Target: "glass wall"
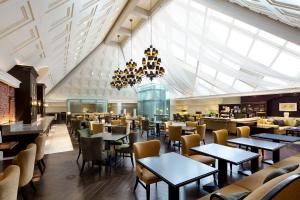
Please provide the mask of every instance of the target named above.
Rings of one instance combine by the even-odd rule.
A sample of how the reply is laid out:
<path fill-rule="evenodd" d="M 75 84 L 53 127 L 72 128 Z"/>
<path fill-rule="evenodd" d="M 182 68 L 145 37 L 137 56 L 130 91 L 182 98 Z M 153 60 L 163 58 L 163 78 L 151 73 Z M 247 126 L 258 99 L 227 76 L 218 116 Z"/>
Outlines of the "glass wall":
<path fill-rule="evenodd" d="M 107 100 L 89 99 L 68 99 L 67 102 L 68 112 L 75 113 L 85 113 L 102 112 L 107 112 L 108 102 Z"/>
<path fill-rule="evenodd" d="M 157 120 L 158 121 L 163 119 L 161 118 L 169 118 L 170 114 L 170 103 L 169 94 L 165 87 L 161 85 L 157 84 L 149 84 L 138 87 L 138 108 L 137 110 L 138 114 L 153 120 Z"/>

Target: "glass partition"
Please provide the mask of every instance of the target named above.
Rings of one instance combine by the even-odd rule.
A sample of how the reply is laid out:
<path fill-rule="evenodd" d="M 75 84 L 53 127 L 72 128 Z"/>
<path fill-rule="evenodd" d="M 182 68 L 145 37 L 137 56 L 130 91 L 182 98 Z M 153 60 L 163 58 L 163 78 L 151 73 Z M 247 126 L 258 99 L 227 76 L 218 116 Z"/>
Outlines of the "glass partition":
<path fill-rule="evenodd" d="M 75 113 L 86 113 L 103 112 L 107 112 L 108 102 L 107 100 L 89 99 L 68 99 L 67 102 L 68 112 Z"/>
<path fill-rule="evenodd" d="M 138 114 L 153 120 L 159 121 L 163 119 L 169 119 L 170 113 L 170 103 L 169 94 L 165 87 L 161 85 L 157 84 L 149 84 L 138 87 L 138 105 L 137 110 Z"/>

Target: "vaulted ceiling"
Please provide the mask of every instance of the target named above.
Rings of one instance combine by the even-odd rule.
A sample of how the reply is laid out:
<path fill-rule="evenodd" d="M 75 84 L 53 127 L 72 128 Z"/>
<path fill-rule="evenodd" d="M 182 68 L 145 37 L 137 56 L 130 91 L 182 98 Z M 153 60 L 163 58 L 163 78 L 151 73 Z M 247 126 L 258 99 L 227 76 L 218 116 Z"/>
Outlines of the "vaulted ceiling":
<path fill-rule="evenodd" d="M 300 1 L 294 0 L 151 0 L 151 6 L 149 0 L 20 0 L 1 0 L 0 5 L 0 70 L 7 71 L 16 64 L 21 64 L 34 66 L 40 75 L 39 80 L 47 85 L 47 98 L 63 100 L 69 98 L 103 98 L 117 100 L 135 100 L 135 88 L 129 88 L 120 92 L 110 87 L 109 82 L 113 71 L 117 66 L 117 52 L 119 52 L 122 66 L 130 57 L 130 52 L 128 40 L 130 33 L 130 17 L 134 20 L 133 26 L 134 58 L 140 65 L 143 51 L 149 44 L 149 27 L 147 22 L 148 16 L 153 15 L 153 24 L 154 44 L 159 50 L 163 65 L 167 71 L 166 76 L 156 82 L 166 85 L 174 98 L 179 97 L 201 96 L 245 92 L 262 91 L 266 90 L 299 87 L 300 65 L 300 41 L 297 37 L 300 25 Z M 267 28 L 260 27 L 237 18 L 237 13 L 246 11 L 239 6 L 264 15 L 281 22 L 276 24 L 273 20 L 262 18 Z M 209 5 L 232 7 L 234 12 L 223 13 Z M 116 43 L 117 34 L 121 35 L 121 45 Z M 295 28 L 294 30 L 282 25 L 283 23 Z"/>

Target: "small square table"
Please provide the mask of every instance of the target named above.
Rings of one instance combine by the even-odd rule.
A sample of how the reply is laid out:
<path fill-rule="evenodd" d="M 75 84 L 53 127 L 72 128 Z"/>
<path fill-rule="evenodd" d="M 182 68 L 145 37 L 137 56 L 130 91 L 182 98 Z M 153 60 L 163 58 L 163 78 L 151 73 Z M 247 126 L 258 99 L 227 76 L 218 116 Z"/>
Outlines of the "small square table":
<path fill-rule="evenodd" d="M 128 136 L 129 135 L 123 134 L 113 134 L 108 132 L 104 132 L 102 133 L 93 134 L 89 137 L 95 138 L 96 137 L 102 137 L 104 141 L 109 142 L 114 142 L 122 139 Z"/>
<path fill-rule="evenodd" d="M 291 134 L 292 136 L 297 135 L 299 138 L 300 131 L 300 127 L 290 127 L 292 128 L 287 128 L 286 131 L 286 135 L 287 135 Z"/>
<path fill-rule="evenodd" d="M 223 187 L 224 185 L 227 181 L 227 163 L 231 163 L 237 165 L 238 165 L 247 161 L 251 160 L 251 172 L 253 173 L 257 171 L 258 171 L 258 160 L 259 154 L 243 150 L 213 143 L 209 144 L 196 147 L 191 148 L 190 150 L 198 153 L 213 157 L 217 159 L 218 159 L 218 184 L 219 188 Z"/>
<path fill-rule="evenodd" d="M 168 184 L 169 190 L 169 200 L 179 200 L 179 188 L 182 186 L 213 174 L 217 172 L 218 170 L 205 164 L 196 161 L 176 153 L 173 152 L 154 157 L 149 157 L 137 160 L 138 163 L 147 169 Z"/>
<path fill-rule="evenodd" d="M 258 134 L 252 135 L 250 136 L 253 137 L 263 139 L 268 139 L 273 141 L 274 142 L 287 142 L 291 143 L 295 142 L 300 141 L 300 137 L 292 136 L 283 135 L 270 133 L 262 133 Z"/>
<path fill-rule="evenodd" d="M 195 131 L 197 128 L 193 126 L 182 126 L 182 135 L 186 135 L 186 131 L 191 132 Z"/>
<path fill-rule="evenodd" d="M 238 138 L 227 140 L 228 144 L 229 143 L 246 146 L 250 147 L 251 151 L 251 152 L 258 153 L 259 149 L 267 150 L 268 151 L 272 151 L 273 157 L 272 162 L 273 160 L 273 163 L 266 160 L 262 161 L 268 164 L 279 162 L 280 158 L 280 149 L 286 145 L 284 144 L 261 140 L 250 138 L 246 138 L 240 137 L 242 138 Z"/>

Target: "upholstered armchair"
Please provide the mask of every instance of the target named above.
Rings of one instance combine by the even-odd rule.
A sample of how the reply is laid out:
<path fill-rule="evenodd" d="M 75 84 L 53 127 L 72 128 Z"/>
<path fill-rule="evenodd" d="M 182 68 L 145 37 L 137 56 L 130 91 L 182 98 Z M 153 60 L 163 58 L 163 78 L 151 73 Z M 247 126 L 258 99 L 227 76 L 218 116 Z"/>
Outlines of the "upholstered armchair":
<path fill-rule="evenodd" d="M 80 142 L 81 149 L 82 153 L 82 165 L 80 173 L 81 176 L 83 172 L 86 162 L 91 162 L 95 164 L 99 165 L 99 172 L 101 176 L 101 166 L 104 165 L 109 165 L 111 170 L 110 152 L 105 150 L 104 149 L 104 142 L 102 137 L 94 137 L 96 138 L 88 137 L 81 137 Z"/>
<path fill-rule="evenodd" d="M 141 159 L 146 157 L 159 156 L 160 148 L 160 141 L 158 140 L 149 140 L 151 141 L 133 143 L 133 147 L 136 160 Z M 148 170 L 144 168 L 136 162 L 136 182 L 134 188 L 134 192 L 136 189 L 139 182 L 146 190 L 147 200 L 151 199 L 150 198 L 150 184 L 156 183 L 160 181 L 160 179 Z"/>
<path fill-rule="evenodd" d="M 20 167 L 16 165 L 10 165 L 5 169 L 3 173 L 0 173 L 0 199 L 3 200 L 15 200 L 17 199 L 18 189 L 20 174 Z"/>
<path fill-rule="evenodd" d="M 142 126 L 141 137 L 146 130 L 147 134 L 147 138 L 148 136 L 149 131 L 153 131 L 152 132 L 154 135 L 155 126 L 149 123 L 151 122 L 147 119 L 143 120 L 142 121 Z"/>
<path fill-rule="evenodd" d="M 169 128 L 169 143 L 168 147 L 170 148 L 171 142 L 174 142 L 174 145 L 177 141 L 179 143 L 178 145 L 179 151 L 180 149 L 180 144 L 182 132 L 182 127 L 180 126 L 176 126 L 170 125 Z"/>
<path fill-rule="evenodd" d="M 137 133 L 135 132 L 130 132 L 128 136 L 129 140 L 129 142 L 128 143 L 124 143 L 115 147 L 116 156 L 118 153 L 123 155 L 123 159 L 125 157 L 130 157 L 131 159 L 132 166 L 134 166 L 133 159 L 133 145 L 136 141 L 137 143 Z M 127 155 L 125 154 L 129 154 L 129 156 Z"/>
<path fill-rule="evenodd" d="M 204 145 L 205 143 L 206 128 L 206 124 L 201 124 L 203 125 L 198 125 L 196 131 L 196 132 L 200 137 L 200 141 L 203 141 Z"/>
<path fill-rule="evenodd" d="M 104 124 L 100 123 L 92 123 L 91 126 L 92 124 L 91 129 L 91 133 L 94 134 L 100 133 L 104 132 Z"/>
<path fill-rule="evenodd" d="M 44 134 L 43 134 L 36 137 L 35 142 L 37 147 L 36 156 L 35 160 L 41 173 L 42 174 L 43 174 L 45 169 L 46 169 L 46 166 L 43 157 L 44 159 L 44 155 L 46 140 L 47 136 Z"/>
<path fill-rule="evenodd" d="M 250 136 L 250 127 L 248 126 L 243 126 L 241 127 L 237 127 L 237 137 L 242 137 L 249 138 Z"/>
<path fill-rule="evenodd" d="M 121 120 L 111 120 L 111 125 L 120 125 L 121 124 Z"/>
<path fill-rule="evenodd" d="M 233 145 L 231 145 L 227 143 L 228 135 L 228 130 L 224 129 L 220 129 L 222 130 L 213 131 L 214 137 L 214 143 L 222 145 L 232 147 L 236 147 Z M 232 172 L 232 164 L 230 164 L 230 169 Z"/>
<path fill-rule="evenodd" d="M 21 188 L 21 192 L 23 197 L 25 196 L 24 193 L 24 186 L 25 186 L 30 183 L 30 184 L 34 191 L 36 190 L 32 181 L 34 170 L 36 154 L 36 148 L 37 150 L 36 144 L 32 143 L 30 144 L 28 144 L 26 149 L 19 152 L 15 158 L 12 160 L 13 164 L 17 165 L 21 168 L 20 169 L 19 188 Z"/>

